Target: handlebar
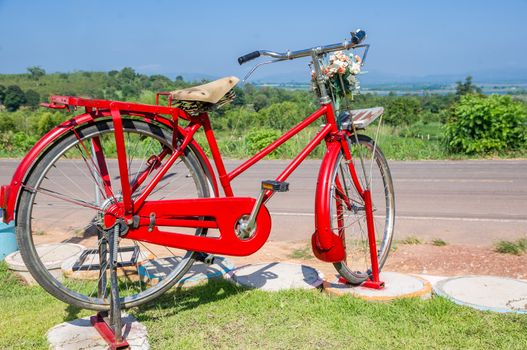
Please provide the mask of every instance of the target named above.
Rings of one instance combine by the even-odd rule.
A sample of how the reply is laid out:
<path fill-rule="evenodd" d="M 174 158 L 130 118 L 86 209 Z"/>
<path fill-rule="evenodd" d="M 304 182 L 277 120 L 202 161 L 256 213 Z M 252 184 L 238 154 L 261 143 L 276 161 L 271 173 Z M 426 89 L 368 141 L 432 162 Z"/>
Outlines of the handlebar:
<path fill-rule="evenodd" d="M 238 58 L 238 62 L 240 65 L 256 58 L 260 57 L 261 53 L 260 51 L 254 51 L 254 52 L 247 54 Z"/>
<path fill-rule="evenodd" d="M 342 43 L 327 45 L 296 51 L 289 51 L 285 53 L 281 53 L 265 50 L 258 50 L 245 55 L 238 58 L 238 62 L 240 65 L 262 56 L 266 56 L 280 60 L 289 60 L 304 57 L 311 56 L 314 51 L 316 55 L 321 55 L 330 52 L 342 50 L 348 50 L 359 46 L 366 37 L 366 32 L 359 29 L 351 33 L 351 41 L 346 40 Z"/>

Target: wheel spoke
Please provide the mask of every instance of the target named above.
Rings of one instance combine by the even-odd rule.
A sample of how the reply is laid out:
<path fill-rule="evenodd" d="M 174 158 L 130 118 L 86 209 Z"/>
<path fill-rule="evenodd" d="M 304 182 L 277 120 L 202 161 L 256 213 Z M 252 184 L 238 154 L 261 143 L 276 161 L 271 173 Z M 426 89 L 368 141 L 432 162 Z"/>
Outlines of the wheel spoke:
<path fill-rule="evenodd" d="M 29 259 L 31 272 L 40 274 L 40 280 L 52 294 L 62 300 L 83 308 L 101 309 L 109 307 L 108 254 L 103 228 L 105 215 L 114 204 L 120 204 L 121 196 L 108 191 L 111 178 L 119 178 L 118 168 L 114 158 L 109 158 L 115 148 L 115 138 L 113 134 L 113 121 L 106 119 L 68 132 L 64 137 L 50 145 L 45 155 L 39 159 L 22 187 L 19 210 L 17 214 L 24 247 L 25 260 Z M 166 248 L 123 238 L 118 241 L 121 246 L 117 254 L 119 265 L 118 284 L 124 308 L 136 306 L 153 299 L 180 279 L 193 262 L 192 253 L 183 250 Z M 173 151 L 171 129 L 166 129 L 135 119 L 131 119 L 124 126 L 125 149 L 128 155 L 129 180 L 136 185 L 134 196 L 143 188 L 140 183 L 152 175 L 160 167 L 146 165 L 151 157 L 156 156 L 162 164 L 164 158 Z M 196 198 L 209 196 L 208 181 L 201 167 L 202 162 L 191 152 L 185 152 L 179 160 L 173 164 L 152 192 L 156 197 L 181 198 L 187 197 Z M 72 256 L 71 268 L 63 278 L 58 279 L 45 271 L 44 261 L 50 257 L 60 259 L 59 249 L 53 247 L 39 255 L 36 248 L 41 244 L 59 244 L 74 243 L 85 247 L 83 258 Z M 123 246 L 136 247 L 134 252 L 122 250 Z M 201 229 L 195 229 L 195 234 L 207 233 Z M 166 265 L 159 259 L 168 259 Z M 102 149 L 106 157 L 101 158 Z M 136 264 L 125 264 L 132 261 Z"/>

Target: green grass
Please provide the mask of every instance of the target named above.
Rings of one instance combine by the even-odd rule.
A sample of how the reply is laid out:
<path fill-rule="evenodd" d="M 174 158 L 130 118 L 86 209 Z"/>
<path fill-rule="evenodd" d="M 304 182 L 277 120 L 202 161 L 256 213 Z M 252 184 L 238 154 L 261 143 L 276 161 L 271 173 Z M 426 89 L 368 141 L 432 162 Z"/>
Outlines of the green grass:
<path fill-rule="evenodd" d="M 414 236 L 409 236 L 397 242 L 401 244 L 416 245 L 424 243 L 418 238 L 419 237 Z"/>
<path fill-rule="evenodd" d="M 312 248 L 310 246 L 306 246 L 306 247 L 293 250 L 293 251 L 290 255 L 291 258 L 296 259 L 301 259 L 306 260 L 315 258 L 314 257 L 312 252 Z"/>
<path fill-rule="evenodd" d="M 439 238 L 437 239 L 432 240 L 432 245 L 437 246 L 446 246 L 447 244 L 447 242 L 442 239 Z"/>
<path fill-rule="evenodd" d="M 495 251 L 506 254 L 521 255 L 527 252 L 527 238 L 521 238 L 523 239 L 519 239 L 516 241 L 508 241 L 504 240 L 500 241 L 496 244 Z"/>
<path fill-rule="evenodd" d="M 224 348 L 249 349 L 314 349 L 318 348 L 355 349 L 527 349 L 527 317 L 523 315 L 512 315 L 483 312 L 456 305 L 442 298 L 436 298 L 426 301 L 415 299 L 402 300 L 389 303 L 372 303 L 348 297 L 331 297 L 316 291 L 292 291 L 269 293 L 254 290 L 248 291 L 235 286 L 226 281 L 214 281 L 186 290 L 172 290 L 148 305 L 130 310 L 147 328 L 152 349 L 201 349 Z M 38 287 L 26 287 L 19 284 L 6 269 L 5 264 L 0 264 L 0 306 L 3 312 L 0 321 L 0 349 L 47 349 L 45 334 L 49 328 L 63 321 L 88 315 L 92 312 L 72 308 L 54 299 Z"/>

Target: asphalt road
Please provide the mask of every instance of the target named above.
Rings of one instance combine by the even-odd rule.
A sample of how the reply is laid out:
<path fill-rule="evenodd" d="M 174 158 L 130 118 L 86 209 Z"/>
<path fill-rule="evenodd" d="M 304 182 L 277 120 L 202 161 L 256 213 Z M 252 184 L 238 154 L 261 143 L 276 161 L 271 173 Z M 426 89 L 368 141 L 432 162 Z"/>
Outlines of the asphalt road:
<path fill-rule="evenodd" d="M 427 240 L 441 238 L 449 243 L 479 245 L 489 245 L 501 239 L 514 239 L 527 236 L 527 160 L 484 160 L 480 161 L 389 161 L 394 181 L 396 200 L 396 238 L 400 239 L 411 235 Z M 273 218 L 273 227 L 270 240 L 288 241 L 308 240 L 314 229 L 314 192 L 320 161 L 308 160 L 297 169 L 289 179 L 290 192 L 277 194 L 268 204 Z M 283 170 L 289 161 L 262 161 L 232 182 L 236 195 L 257 196 L 261 179 L 273 179 Z M 0 184 L 8 184 L 18 164 L 19 160 L 3 159 L 0 163 Z M 226 166 L 229 171 L 242 162 L 241 161 L 227 161 Z"/>

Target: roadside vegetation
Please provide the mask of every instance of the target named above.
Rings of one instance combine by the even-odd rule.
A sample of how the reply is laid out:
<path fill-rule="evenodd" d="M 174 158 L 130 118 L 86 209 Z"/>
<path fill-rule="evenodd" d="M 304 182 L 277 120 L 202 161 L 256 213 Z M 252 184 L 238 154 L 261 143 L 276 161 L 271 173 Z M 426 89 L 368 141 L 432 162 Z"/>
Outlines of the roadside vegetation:
<path fill-rule="evenodd" d="M 371 136 L 378 136 L 379 143 L 388 159 L 458 159 L 488 157 L 501 157 L 506 158 L 527 156 L 527 105 L 522 95 L 512 96 L 482 95 L 469 76 L 464 82 L 458 82 L 455 94 L 433 94 L 379 95 L 367 93 L 354 96 L 352 103 L 353 108 L 383 106 L 386 111 L 379 129 L 375 123 L 366 131 Z M 72 116 L 71 112 L 48 110 L 37 106 L 47 100 L 49 95 L 76 95 L 86 97 L 155 103 L 155 92 L 160 91 L 170 91 L 202 82 L 185 82 L 181 76 L 173 80 L 161 75 L 148 76 L 136 73 L 133 69 L 128 67 L 119 71 L 59 73 L 47 74 L 41 67 L 29 67 L 26 74 L 0 75 L 0 157 L 21 157 L 44 134 L 58 123 Z M 211 117 L 221 150 L 227 158 L 244 158 L 264 147 L 317 108 L 316 100 L 311 92 L 303 90 L 292 90 L 270 87 L 256 87 L 250 84 L 236 88 L 237 98 L 233 103 L 211 113 Z M 271 154 L 269 158 L 290 158 L 296 155 L 320 129 L 318 124 L 305 130 Z M 311 156 L 317 158 L 323 157 L 324 147 L 319 147 Z M 204 135 L 198 133 L 197 140 L 204 141 Z"/>
<path fill-rule="evenodd" d="M 431 245 L 438 246 L 446 246 L 447 244 L 447 242 L 442 239 L 438 238 L 439 239 L 433 239 L 431 243 L 433 244 Z"/>
<path fill-rule="evenodd" d="M 311 246 L 307 245 L 305 247 L 296 249 L 295 248 L 289 256 L 289 257 L 293 259 L 305 260 L 309 260 L 314 258 L 314 257 Z"/>
<path fill-rule="evenodd" d="M 496 252 L 507 254 L 517 255 L 521 255 L 527 252 L 527 238 L 523 238 L 515 241 L 508 241 L 504 240 L 500 241 L 497 243 L 495 248 Z"/>
<path fill-rule="evenodd" d="M 430 300 L 410 299 L 384 303 L 368 302 L 348 297 L 332 297 L 320 292 L 296 290 L 273 293 L 242 289 L 226 281 L 211 281 L 207 284 L 181 290 L 172 289 L 150 304 L 127 311 L 147 327 L 151 349 L 193 349 L 226 348 L 253 349 L 316 349 L 320 348 L 373 349 L 381 348 L 398 349 L 414 348 L 419 349 L 527 349 L 527 319 L 523 315 L 503 314 L 479 311 L 456 305 L 438 296 Z M 45 332 L 59 323 L 94 314 L 92 312 L 71 307 L 55 299 L 41 288 L 23 286 L 7 269 L 5 263 L 0 263 L 0 306 L 2 313 L 0 320 L 0 349 L 48 349 Z"/>
<path fill-rule="evenodd" d="M 398 241 L 397 243 L 401 244 L 412 245 L 418 245 L 424 243 L 416 236 L 412 236 L 414 235 L 410 236 Z"/>

